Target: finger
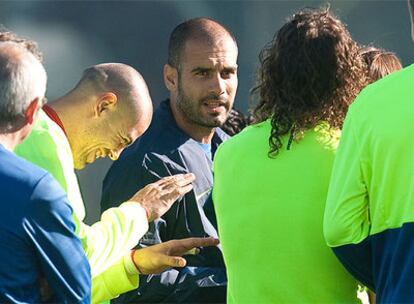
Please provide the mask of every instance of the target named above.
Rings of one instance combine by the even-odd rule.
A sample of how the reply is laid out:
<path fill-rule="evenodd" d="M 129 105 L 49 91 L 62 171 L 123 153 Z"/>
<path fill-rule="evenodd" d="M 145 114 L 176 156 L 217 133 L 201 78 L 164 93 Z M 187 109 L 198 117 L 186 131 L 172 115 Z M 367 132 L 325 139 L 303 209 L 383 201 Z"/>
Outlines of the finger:
<path fill-rule="evenodd" d="M 188 238 L 180 240 L 173 240 L 168 242 L 168 245 L 172 254 L 179 255 L 184 255 L 185 253 L 198 247 L 206 247 L 215 246 L 219 244 L 219 240 L 211 237 L 207 238 Z"/>
<path fill-rule="evenodd" d="M 170 181 L 175 179 L 177 175 L 172 175 L 174 176 L 167 176 L 160 179 L 156 182 L 153 184 L 156 184 L 160 186 L 164 185 L 164 184 L 169 182 Z"/>
<path fill-rule="evenodd" d="M 186 265 L 186 261 L 184 258 L 177 256 L 172 256 L 164 255 L 160 258 L 160 262 L 166 267 L 183 267 Z"/>
<path fill-rule="evenodd" d="M 176 183 L 172 183 L 170 184 L 166 184 L 162 189 L 160 192 L 160 196 L 161 194 L 162 196 L 170 194 L 177 197 L 186 193 L 192 190 L 193 186 L 192 184 L 179 185 Z"/>
<path fill-rule="evenodd" d="M 160 184 L 163 188 L 177 187 L 182 187 L 192 183 L 195 179 L 195 178 L 194 174 L 190 173 L 189 174 L 173 176 L 174 177 L 170 179 L 165 181 L 164 183 Z"/>
<path fill-rule="evenodd" d="M 183 195 L 187 193 L 193 189 L 193 185 L 191 184 L 188 185 L 177 189 L 177 195 L 179 196 Z"/>

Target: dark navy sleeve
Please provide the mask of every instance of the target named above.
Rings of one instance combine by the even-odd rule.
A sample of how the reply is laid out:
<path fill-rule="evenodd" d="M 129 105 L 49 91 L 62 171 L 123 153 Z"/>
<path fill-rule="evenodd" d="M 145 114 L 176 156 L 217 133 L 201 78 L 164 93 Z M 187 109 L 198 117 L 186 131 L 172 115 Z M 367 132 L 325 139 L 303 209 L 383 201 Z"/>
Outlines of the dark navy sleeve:
<path fill-rule="evenodd" d="M 66 195 L 55 180 L 48 173 L 38 182 L 31 197 L 31 208 L 28 216 L 23 223 L 24 228 L 35 249 L 36 255 L 44 276 L 56 300 L 63 303 L 90 303 L 91 283 L 90 268 L 80 242 L 75 233 L 75 226 L 72 220 L 72 210 L 67 201 Z"/>

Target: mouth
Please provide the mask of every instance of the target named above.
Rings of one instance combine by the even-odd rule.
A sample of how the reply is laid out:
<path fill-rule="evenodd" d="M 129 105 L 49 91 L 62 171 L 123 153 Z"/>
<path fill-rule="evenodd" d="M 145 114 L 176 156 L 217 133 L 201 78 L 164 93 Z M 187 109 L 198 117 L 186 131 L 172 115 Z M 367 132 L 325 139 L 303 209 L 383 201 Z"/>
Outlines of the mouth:
<path fill-rule="evenodd" d="M 215 113 L 219 113 L 225 111 L 227 111 L 226 104 L 226 102 L 219 100 L 207 100 L 203 102 L 203 106 L 205 106 L 210 112 Z"/>

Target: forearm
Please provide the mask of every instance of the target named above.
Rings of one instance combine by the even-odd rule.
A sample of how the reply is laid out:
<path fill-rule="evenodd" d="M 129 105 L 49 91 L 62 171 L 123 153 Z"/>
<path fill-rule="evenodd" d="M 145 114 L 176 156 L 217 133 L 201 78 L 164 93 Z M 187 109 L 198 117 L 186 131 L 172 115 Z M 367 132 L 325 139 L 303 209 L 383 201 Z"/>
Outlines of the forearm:
<path fill-rule="evenodd" d="M 109 209 L 103 213 L 100 221 L 91 226 L 88 226 L 82 223 L 81 228 L 79 232 L 79 236 L 84 246 L 85 252 L 91 266 L 92 278 L 94 278 L 116 263 L 131 249 L 136 246 L 140 239 L 148 231 L 148 224 L 146 212 L 138 203 L 127 202 L 116 208 Z"/>
<path fill-rule="evenodd" d="M 115 263 L 99 275 L 92 279 L 92 303 L 98 303 L 115 298 L 121 294 L 137 288 L 139 281 L 139 276 L 137 271 L 131 260 L 130 253 L 128 252 Z"/>

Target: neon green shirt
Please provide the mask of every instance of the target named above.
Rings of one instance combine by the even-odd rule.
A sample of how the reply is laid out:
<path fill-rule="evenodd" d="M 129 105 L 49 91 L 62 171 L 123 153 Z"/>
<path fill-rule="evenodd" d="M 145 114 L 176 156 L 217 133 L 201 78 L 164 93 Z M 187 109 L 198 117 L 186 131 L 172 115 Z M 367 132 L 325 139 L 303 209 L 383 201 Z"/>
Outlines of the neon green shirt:
<path fill-rule="evenodd" d="M 81 241 L 91 267 L 92 283 L 92 302 L 95 303 L 113 298 L 124 292 L 137 288 L 138 284 L 138 275 L 129 275 L 124 266 L 124 257 L 138 242 L 148 229 L 148 224 L 145 211 L 140 205 L 133 203 L 124 203 L 120 207 L 110 209 L 103 213 L 100 221 L 90 226 L 82 222 L 85 216 L 85 210 L 76 176 L 74 171 L 73 158 L 69 143 L 61 128 L 42 111 L 39 111 L 39 117 L 27 139 L 15 149 L 16 154 L 47 170 L 56 178 L 68 195 L 68 199 L 74 210 L 73 216 L 76 227 L 76 232 Z"/>
<path fill-rule="evenodd" d="M 320 124 L 317 128 L 304 132 L 303 137 L 299 142 L 293 141 L 290 150 L 286 149 L 287 137 L 283 137 L 283 147 L 275 158 L 268 158 L 269 145 L 268 141 L 271 129 L 270 120 L 259 124 L 249 127 L 220 146 L 214 159 L 214 178 L 213 197 L 217 218 L 220 238 L 228 275 L 228 294 L 227 298 L 229 303 L 357 303 L 357 283 L 345 270 L 325 243 L 322 228 L 324 209 L 330 175 L 339 133 L 329 129 L 327 124 Z"/>
<path fill-rule="evenodd" d="M 414 161 L 413 148 L 414 92 L 413 86 L 414 64 L 404 69 L 394 73 L 381 80 L 370 85 L 361 92 L 350 108 L 344 123 L 344 136 L 341 141 L 331 180 L 324 221 L 324 230 L 328 245 L 333 247 L 342 245 L 359 243 L 370 235 L 378 234 L 389 229 L 399 228 L 405 223 L 414 221 L 413 203 L 414 197 Z"/>

